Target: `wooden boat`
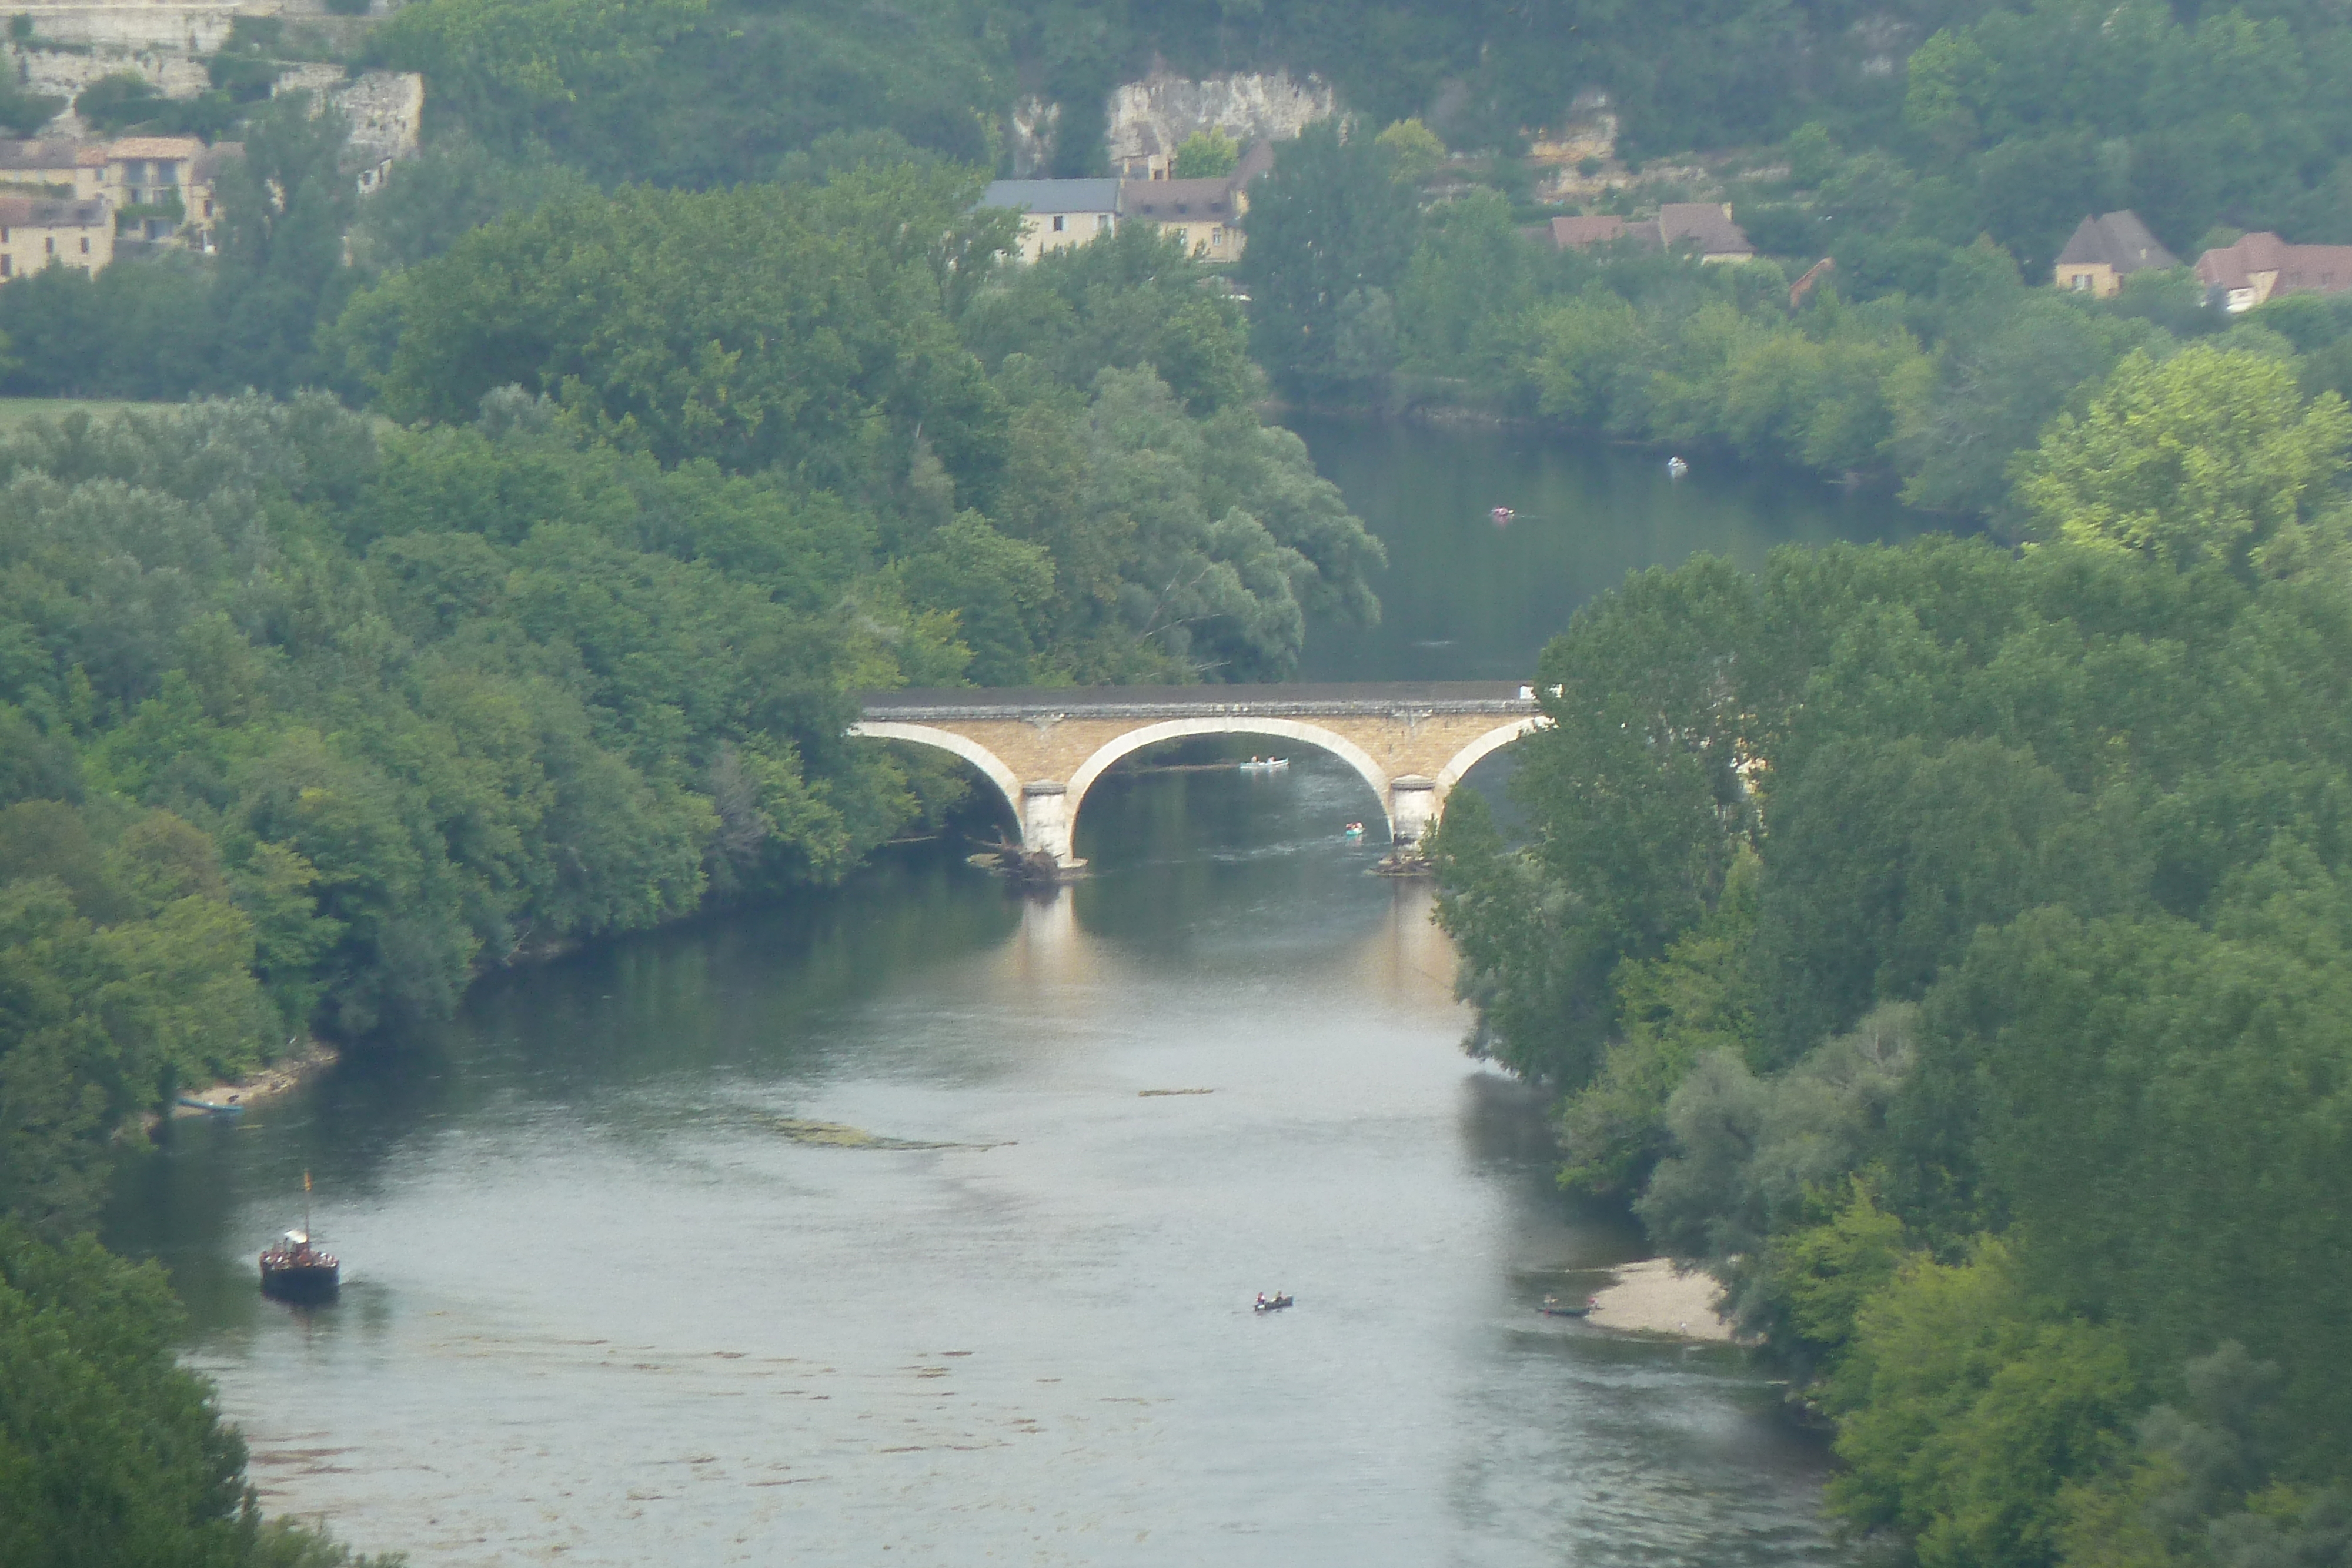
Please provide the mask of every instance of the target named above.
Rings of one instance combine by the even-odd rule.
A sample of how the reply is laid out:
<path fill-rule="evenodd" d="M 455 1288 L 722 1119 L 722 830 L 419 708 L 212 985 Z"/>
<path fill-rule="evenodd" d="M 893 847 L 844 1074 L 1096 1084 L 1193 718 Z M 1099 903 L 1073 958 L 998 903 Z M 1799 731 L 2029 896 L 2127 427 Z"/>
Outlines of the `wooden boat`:
<path fill-rule="evenodd" d="M 1270 772 L 1286 769 L 1290 765 L 1288 758 L 1254 758 L 1236 765 L 1242 772 Z"/>
<path fill-rule="evenodd" d="M 1560 1302 L 1555 1296 L 1546 1296 L 1538 1310 L 1541 1313 L 1551 1316 L 1581 1318 L 1590 1314 L 1594 1305 L 1591 1301 L 1581 1305 L 1570 1305 Z"/>
<path fill-rule="evenodd" d="M 278 1243 L 261 1252 L 259 1260 L 261 1287 L 265 1294 L 292 1301 L 318 1301 L 333 1298 L 339 1293 L 340 1268 L 339 1260 L 314 1248 L 307 1230 L 288 1230 Z"/>
<path fill-rule="evenodd" d="M 1271 1298 L 1261 1295 L 1254 1305 L 1254 1312 L 1260 1314 L 1286 1309 L 1294 1304 L 1295 1298 L 1287 1294 L 1278 1292 Z"/>
<path fill-rule="evenodd" d="M 310 1221 L 310 1173 L 304 1171 L 305 1209 L 302 1229 L 286 1231 L 278 1243 L 263 1250 L 258 1260 L 262 1292 L 285 1301 L 315 1302 L 334 1299 L 340 1289 L 340 1264 L 337 1259 L 314 1248 Z"/>

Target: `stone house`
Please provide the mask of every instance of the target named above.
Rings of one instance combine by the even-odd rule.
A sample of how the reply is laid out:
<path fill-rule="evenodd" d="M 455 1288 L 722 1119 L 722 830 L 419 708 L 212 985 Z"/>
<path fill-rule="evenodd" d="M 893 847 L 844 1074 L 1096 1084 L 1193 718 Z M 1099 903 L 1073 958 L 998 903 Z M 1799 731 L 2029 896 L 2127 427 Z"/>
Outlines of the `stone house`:
<path fill-rule="evenodd" d="M 103 193 L 107 161 L 102 147 L 64 140 L 0 141 L 0 186 L 23 193 L 94 199 Z"/>
<path fill-rule="evenodd" d="M 987 186 L 979 204 L 985 207 L 1023 209 L 1024 215 L 1016 249 L 1022 261 L 1033 262 L 1049 252 L 1065 250 L 1115 232 L 1118 218 L 1121 181 L 1107 179 L 997 181 Z"/>
<path fill-rule="evenodd" d="M 1229 176 L 1211 179 L 1130 181 L 1121 183 L 1120 198 L 1122 218 L 1155 224 L 1162 233 L 1179 238 L 1190 255 L 1210 261 L 1229 261 L 1240 256 L 1244 241 L 1237 225 L 1247 201 Z"/>
<path fill-rule="evenodd" d="M 113 260 L 115 235 L 113 209 L 105 200 L 0 194 L 0 279 L 20 277 L 49 266 L 61 265 L 95 272 Z"/>
<path fill-rule="evenodd" d="M 1644 249 L 1662 249 L 1693 255 L 1705 263 L 1744 262 L 1755 258 L 1755 248 L 1732 217 L 1731 204 L 1689 203 L 1662 204 L 1656 218 L 1636 221 L 1605 214 L 1552 218 L 1549 233 L 1556 250 L 1580 249 L 1629 240 Z"/>
<path fill-rule="evenodd" d="M 2232 314 L 2242 312 L 2282 294 L 2302 292 L 2330 294 L 2352 288 L 2352 246 L 2290 244 L 2270 231 L 2246 235 L 2231 246 L 2206 250 L 2199 258 L 2194 268 L 2209 297 Z"/>
<path fill-rule="evenodd" d="M 212 216 L 215 204 L 212 189 L 195 181 L 197 162 L 208 150 L 204 142 L 194 137 L 129 137 L 105 144 L 106 164 L 102 189 L 119 214 L 123 232 L 131 238 L 152 242 L 172 239 L 186 223 L 202 224 Z"/>
<path fill-rule="evenodd" d="M 2126 210 L 2084 219 L 2060 253 L 2053 267 L 2053 286 L 2066 291 L 2088 293 L 2098 298 L 2111 298 L 2120 292 L 2124 278 L 2137 271 L 2171 269 L 2181 263 L 2157 240 L 2134 213 Z"/>
<path fill-rule="evenodd" d="M 1240 225 L 1247 211 L 1249 185 L 1273 166 L 1273 143 L 1263 140 L 1251 147 L 1230 174 L 1210 179 L 1178 180 L 1160 177 L 1119 180 L 998 181 L 989 184 L 980 205 L 1026 209 L 1018 248 L 1022 261 L 1034 261 L 1048 251 L 1068 248 L 1116 231 L 1122 221 L 1146 222 L 1179 238 L 1192 256 L 1215 263 L 1239 257 L 1244 243 Z"/>

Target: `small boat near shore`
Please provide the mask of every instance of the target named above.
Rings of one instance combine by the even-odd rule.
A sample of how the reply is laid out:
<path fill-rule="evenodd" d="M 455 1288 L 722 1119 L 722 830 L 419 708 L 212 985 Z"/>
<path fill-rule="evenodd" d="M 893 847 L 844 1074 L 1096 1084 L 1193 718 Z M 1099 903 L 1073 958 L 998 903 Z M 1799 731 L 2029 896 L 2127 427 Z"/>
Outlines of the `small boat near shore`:
<path fill-rule="evenodd" d="M 176 1097 L 176 1103 L 180 1106 L 215 1115 L 241 1114 L 247 1109 L 243 1104 L 232 1102 L 219 1102 L 208 1101 L 194 1095 L 182 1094 Z"/>
<path fill-rule="evenodd" d="M 1279 1291 L 1271 1297 L 1260 1293 L 1254 1305 L 1254 1312 L 1261 1314 L 1287 1309 L 1294 1304 L 1295 1297 Z"/>
<path fill-rule="evenodd" d="M 1547 1295 L 1538 1309 L 1543 1315 L 1579 1318 L 1588 1316 L 1596 1303 L 1593 1299 L 1581 1305 L 1571 1305 L 1562 1302 L 1557 1297 Z"/>

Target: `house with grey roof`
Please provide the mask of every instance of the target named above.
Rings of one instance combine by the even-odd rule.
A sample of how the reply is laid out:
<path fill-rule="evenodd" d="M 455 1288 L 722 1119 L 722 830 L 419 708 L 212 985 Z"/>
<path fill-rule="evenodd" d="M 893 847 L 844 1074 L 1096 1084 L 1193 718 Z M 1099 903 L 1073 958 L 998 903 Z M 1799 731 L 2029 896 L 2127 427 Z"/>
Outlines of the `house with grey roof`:
<path fill-rule="evenodd" d="M 2126 210 L 2084 219 L 2059 255 L 2053 268 L 2053 285 L 2063 290 L 2088 293 L 2098 298 L 2111 298 L 2120 291 L 2125 277 L 2137 271 L 2171 269 L 2179 267 L 2181 262 L 2158 242 L 2135 213 Z"/>
<path fill-rule="evenodd" d="M 1118 218 L 1120 183 L 1118 179 L 1097 178 L 1068 180 L 1003 180 L 991 183 L 979 203 L 983 207 L 1019 209 L 1024 213 L 1017 249 L 1022 261 L 1033 262 L 1048 252 L 1067 249 L 1116 231 Z"/>

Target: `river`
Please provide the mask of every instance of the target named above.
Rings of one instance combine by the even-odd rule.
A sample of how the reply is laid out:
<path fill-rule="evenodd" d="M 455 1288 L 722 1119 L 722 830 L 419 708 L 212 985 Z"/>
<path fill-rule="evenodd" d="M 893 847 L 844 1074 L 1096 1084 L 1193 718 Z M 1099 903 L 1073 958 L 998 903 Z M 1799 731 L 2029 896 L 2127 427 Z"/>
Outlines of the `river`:
<path fill-rule="evenodd" d="M 362 1057 L 236 1122 L 179 1124 L 162 1155 L 127 1166 L 110 1239 L 167 1262 L 192 1313 L 189 1362 L 217 1380 L 269 1510 L 325 1515 L 355 1545 L 409 1551 L 418 1567 L 559 1561 L 577 1563 L 1754 1564 L 1842 1562 L 1818 1511 L 1823 1454 L 1777 1415 L 1777 1391 L 1737 1350 L 1637 1341 L 1534 1312 L 1545 1292 L 1580 1292 L 1640 1248 L 1623 1218 L 1560 1197 L 1538 1103 L 1457 1050 L 1466 1020 L 1423 887 L 1377 879 L 1337 829 L 1377 807 L 1345 767 L 1304 756 L 1288 774 L 1115 773 L 1088 796 L 1077 831 L 1097 874 L 1049 902 L 1023 901 L 938 848 L 898 852 L 841 893 L 614 943 L 480 986 L 447 1030 Z M 1309 428 L 1316 455 L 1391 544 L 1387 625 L 1359 645 L 1373 674 L 1496 674 L 1486 664 L 1558 622 L 1596 574 L 1680 548 L 1669 517 L 1634 515 L 1614 544 L 1599 499 L 1574 541 L 1411 511 L 1413 486 L 1576 496 L 1575 467 L 1507 439 Z M 302 1312 L 258 1298 L 252 1254 L 300 1214 L 302 1172 L 316 1176 L 316 1226 L 347 1264 L 341 1304 Z M 1833 495 L 1699 541 L 1745 554 L 1770 538 L 1864 529 Z M 1509 610 L 1483 617 L 1453 569 L 1475 570 Z M 1600 471 L 1638 489 L 1637 456 L 1604 453 Z M 1255 1317 L 1252 1296 L 1291 1290 L 1291 1312 Z"/>

